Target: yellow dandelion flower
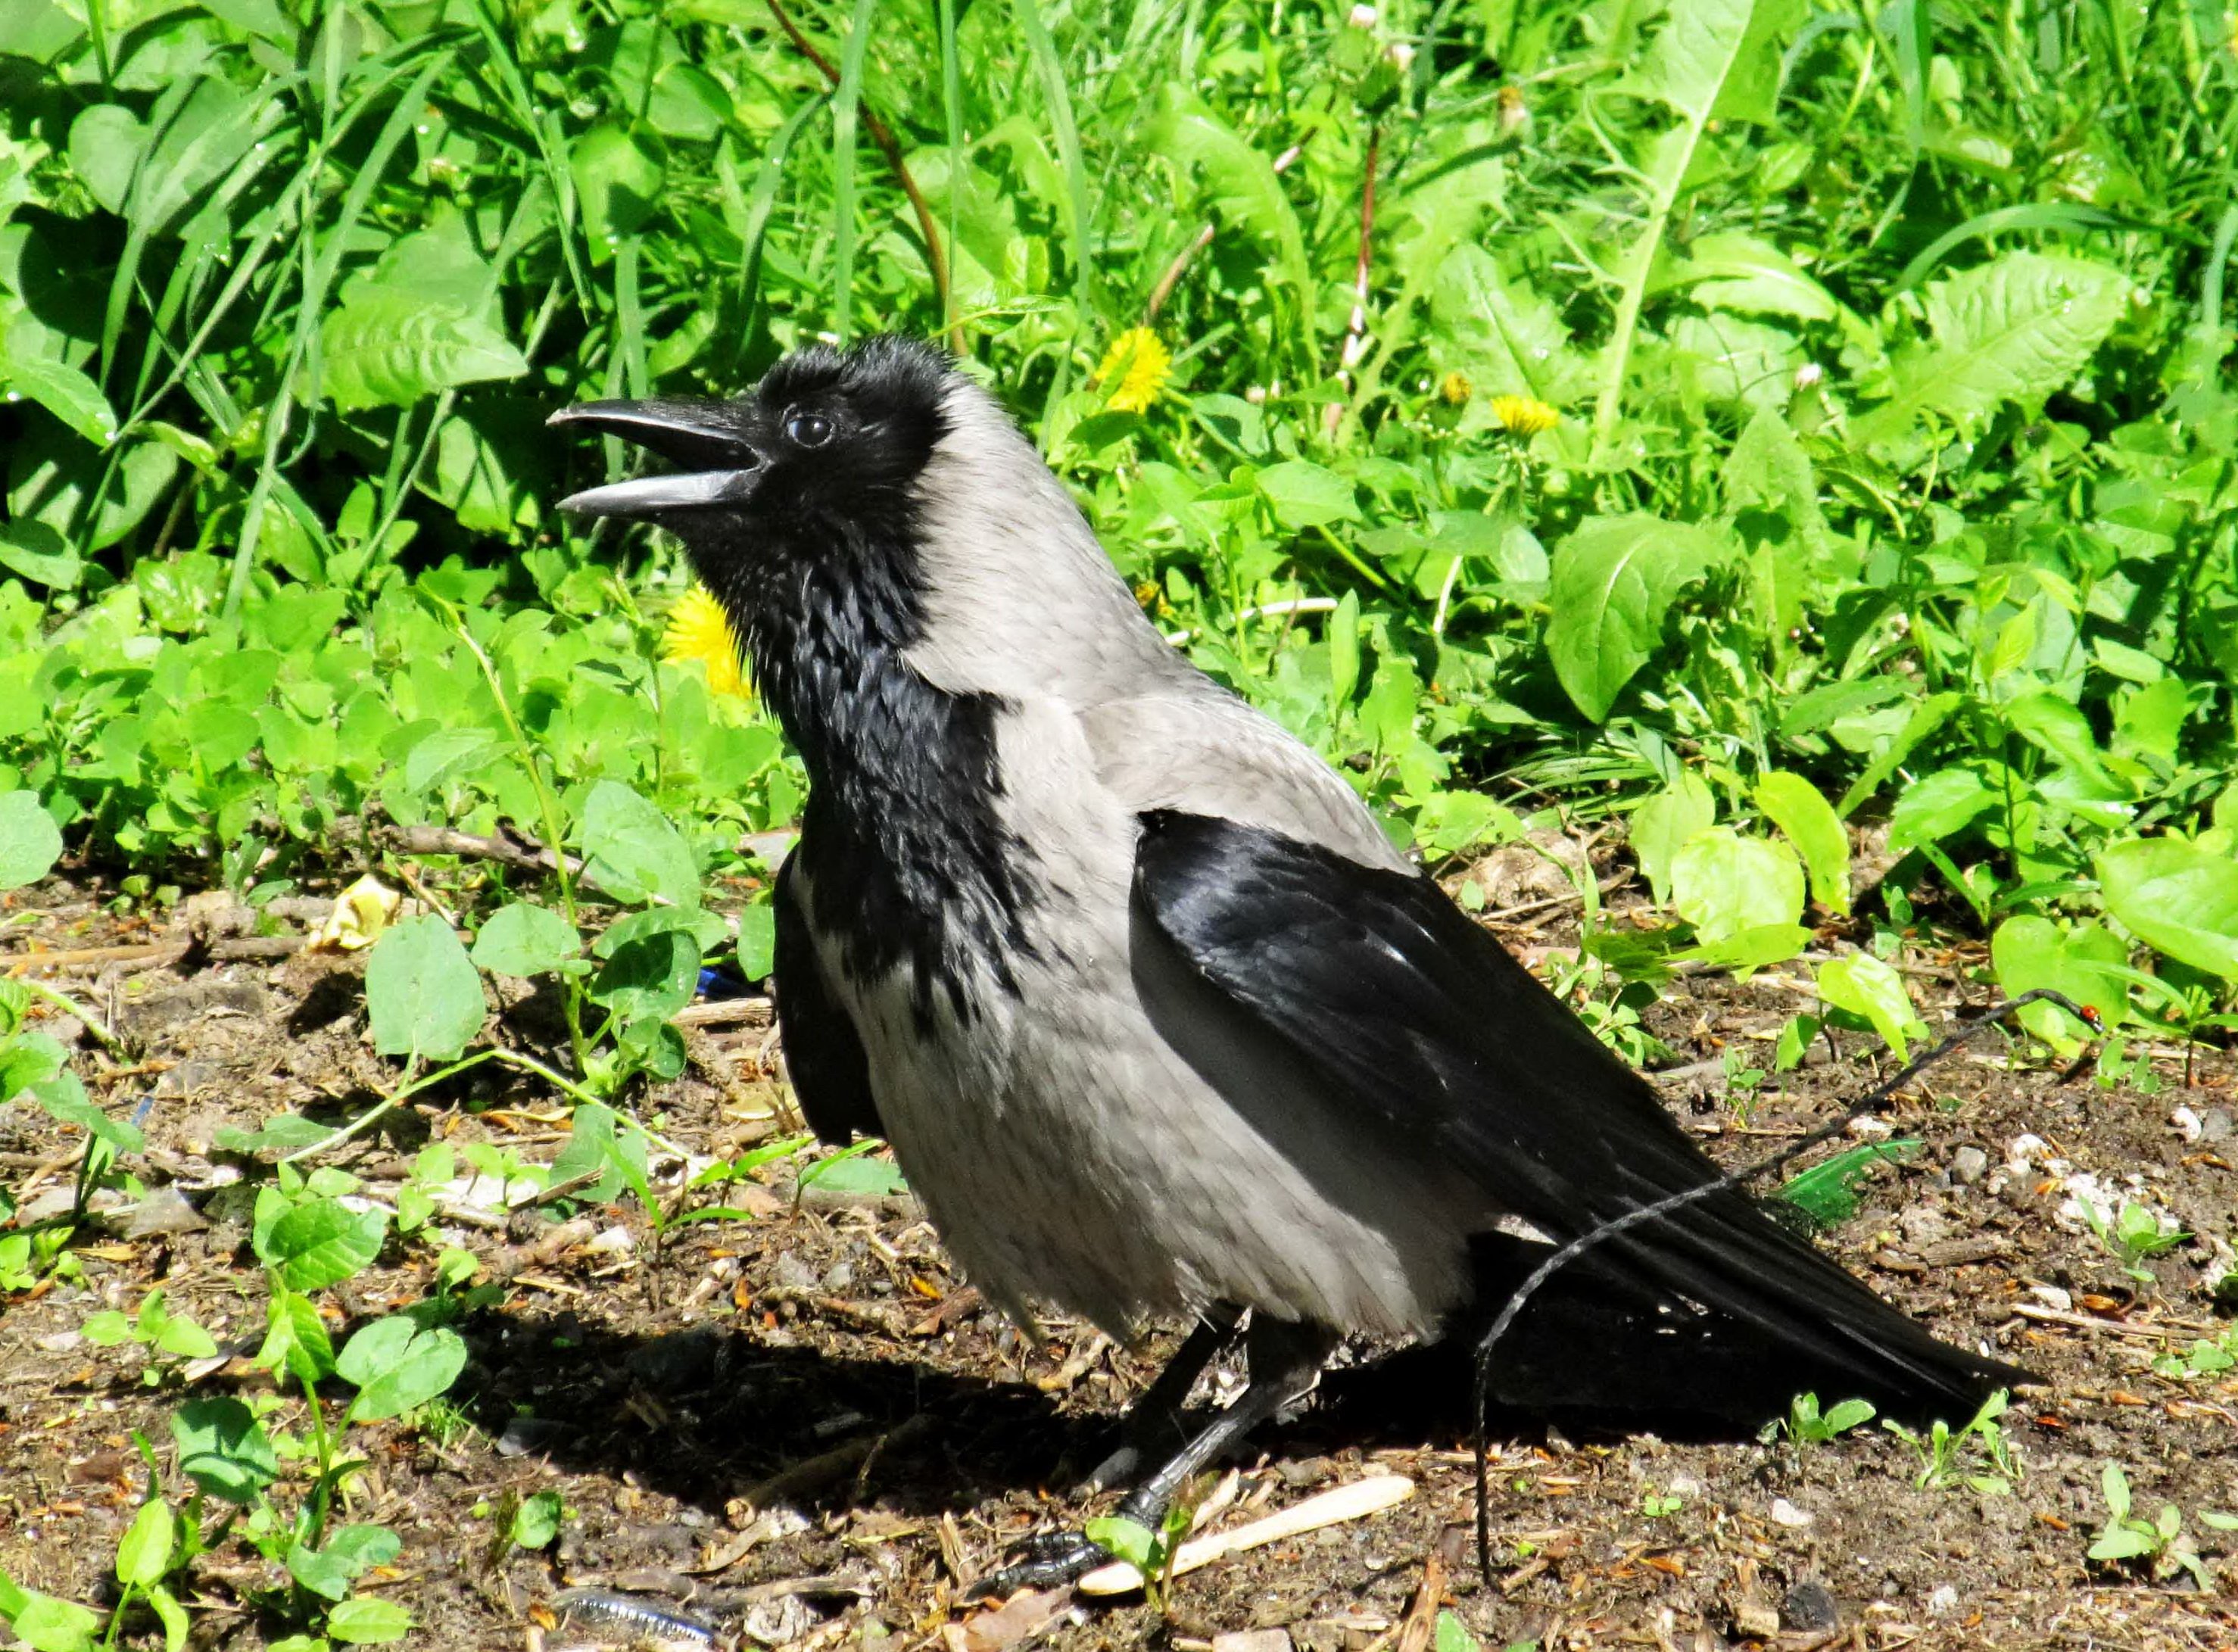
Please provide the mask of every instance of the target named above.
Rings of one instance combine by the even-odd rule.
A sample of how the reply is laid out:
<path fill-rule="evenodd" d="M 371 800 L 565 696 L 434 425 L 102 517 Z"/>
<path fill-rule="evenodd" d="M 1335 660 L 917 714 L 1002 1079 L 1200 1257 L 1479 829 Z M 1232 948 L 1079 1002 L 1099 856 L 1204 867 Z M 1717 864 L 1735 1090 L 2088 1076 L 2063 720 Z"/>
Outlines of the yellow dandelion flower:
<path fill-rule="evenodd" d="M 722 606 L 705 587 L 695 582 L 678 601 L 669 615 L 662 640 L 661 658 L 667 663 L 701 662 L 705 668 L 709 689 L 716 694 L 747 696 L 752 691 L 739 667 L 739 649 Z"/>
<path fill-rule="evenodd" d="M 1114 339 L 1096 374 L 1096 382 L 1109 387 L 1106 405 L 1111 410 L 1138 413 L 1147 411 L 1155 401 L 1166 385 L 1171 363 L 1170 354 L 1152 329 L 1138 326 L 1122 333 Z"/>
<path fill-rule="evenodd" d="M 1504 432 L 1518 437 L 1527 438 L 1550 428 L 1558 421 L 1559 415 L 1554 408 L 1532 397 L 1504 394 L 1490 400 L 1489 409 L 1494 420 Z"/>
<path fill-rule="evenodd" d="M 1453 371 L 1445 375 L 1439 387 L 1439 394 L 1441 400 L 1449 406 L 1457 407 L 1464 406 L 1470 399 L 1473 393 L 1473 384 L 1467 375 L 1458 371 Z"/>

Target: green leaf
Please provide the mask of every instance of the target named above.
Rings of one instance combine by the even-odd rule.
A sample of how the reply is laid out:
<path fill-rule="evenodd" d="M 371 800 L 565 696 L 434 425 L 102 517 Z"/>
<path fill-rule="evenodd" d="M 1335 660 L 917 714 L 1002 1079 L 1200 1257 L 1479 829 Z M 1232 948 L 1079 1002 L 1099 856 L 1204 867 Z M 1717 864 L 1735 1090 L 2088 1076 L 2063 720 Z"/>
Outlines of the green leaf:
<path fill-rule="evenodd" d="M 0 1572 L 0 1617 L 4 1617 L 13 1637 L 34 1652 L 93 1652 L 101 1617 L 84 1607 L 17 1586 L 5 1572 Z"/>
<path fill-rule="evenodd" d="M 354 1580 L 370 1568 L 392 1562 L 401 1549 L 398 1536 L 386 1526 L 361 1523 L 343 1526 L 332 1535 L 323 1549 L 315 1550 L 299 1542 L 290 1547 L 284 1561 L 289 1575 L 306 1589 L 330 1601 L 342 1602 Z"/>
<path fill-rule="evenodd" d="M 380 1054 L 447 1061 L 456 1058 L 480 1032 L 487 1012 L 480 977 L 458 937 L 439 916 L 425 913 L 385 930 L 371 951 L 365 972 L 365 987 L 374 1047 Z"/>
<path fill-rule="evenodd" d="M 405 787 L 414 793 L 427 793 L 484 764 L 499 745 L 494 735 L 485 728 L 470 726 L 438 728 L 414 745 L 404 763 Z"/>
<path fill-rule="evenodd" d="M 1650 796 L 1631 816 L 1629 838 L 1643 871 L 1648 875 L 1656 903 L 1668 904 L 1672 864 L 1683 844 L 1715 824 L 1715 799 L 1707 784 L 1697 773 L 1682 772 L 1673 784 Z"/>
<path fill-rule="evenodd" d="M 84 566 L 68 540 L 48 522 L 29 518 L 0 524 L 0 566 L 32 583 L 54 590 L 74 590 L 83 581 Z"/>
<path fill-rule="evenodd" d="M 1672 10 L 1640 65 L 1619 89 L 1634 96 L 1660 100 L 1684 116 L 1710 116 L 1761 123 L 1771 118 L 1780 83 L 1779 43 L 1798 22 L 1804 7 L 1797 0 L 1694 0 Z"/>
<path fill-rule="evenodd" d="M 26 315 L 8 328 L 4 350 L 0 350 L 0 376 L 10 393 L 35 401 L 86 441 L 104 448 L 116 439 L 118 422 L 115 412 L 94 380 L 47 348 L 57 337 Z"/>
<path fill-rule="evenodd" d="M 738 913 L 737 953 L 740 972 L 748 982 L 765 980 L 774 971 L 775 917 L 773 906 L 765 901 L 745 908 Z"/>
<path fill-rule="evenodd" d="M 321 328 L 321 390 L 344 411 L 379 406 L 408 407 L 445 390 L 472 383 L 514 379 L 527 373 L 527 359 L 486 315 L 403 289 L 359 282 L 351 285 L 342 303 L 328 313 Z"/>
<path fill-rule="evenodd" d="M 697 865 L 681 833 L 656 806 L 629 786 L 612 780 L 601 780 L 593 787 L 584 808 L 582 840 L 590 878 L 619 899 L 642 903 L 661 896 L 680 907 L 700 905 Z"/>
<path fill-rule="evenodd" d="M 25 789 L 0 793 L 0 892 L 30 886 L 45 877 L 60 857 L 63 846 L 60 831 L 35 793 Z"/>
<path fill-rule="evenodd" d="M 907 1192 L 909 1184 L 900 1168 L 889 1158 L 862 1151 L 850 1151 L 823 1161 L 801 1172 L 798 1181 L 800 1187 L 817 1186 L 831 1192 L 883 1198 Z"/>
<path fill-rule="evenodd" d="M 513 1545 L 527 1550 L 541 1549 L 553 1542 L 559 1533 L 564 1509 L 562 1499 L 558 1491 L 546 1490 L 532 1495 L 522 1501 L 515 1511 L 509 1533 Z"/>
<path fill-rule="evenodd" d="M 328 1616 L 325 1633 L 334 1641 L 349 1644 L 382 1643 L 400 1640 L 410 1630 L 413 1620 L 409 1610 L 399 1603 L 361 1595 L 337 1604 Z"/>
<path fill-rule="evenodd" d="M 1856 446 L 1896 456 L 1920 421 L 1931 414 L 1963 430 L 1975 428 L 2008 401 L 2036 401 L 2073 380 L 2124 313 L 2130 288 L 2129 279 L 2118 270 L 2076 258 L 2017 250 L 1931 285 L 1922 296 L 1932 346 L 1913 350 L 1897 362 L 1890 399 L 1854 421 L 1851 434 Z"/>
<path fill-rule="evenodd" d="M 1926 1037 L 1926 1027 L 1917 1018 L 1898 972 L 1871 953 L 1857 952 L 1831 959 L 1819 966 L 1817 989 L 1824 1005 L 1862 1017 L 1877 1031 L 1902 1061 L 1908 1058 L 1909 1039 Z"/>
<path fill-rule="evenodd" d="M 2016 700 L 2004 707 L 2004 715 L 2013 728 L 2029 741 L 2101 786 L 2114 785 L 2105 769 L 2088 718 L 2073 702 L 2051 693 L 2039 693 Z"/>
<path fill-rule="evenodd" d="M 1712 827 L 1691 837 L 1672 860 L 1672 903 L 1704 942 L 1716 942 L 1761 926 L 1796 926 L 1804 906 L 1804 872 L 1794 852 L 1783 843 L 1740 834 L 1726 827 Z"/>
<path fill-rule="evenodd" d="M 1289 461 L 1265 468 L 1257 473 L 1256 484 L 1279 524 L 1294 530 L 1325 525 L 1340 521 L 1357 521 L 1360 515 L 1354 483 L 1323 467 L 1306 461 Z"/>
<path fill-rule="evenodd" d="M 1831 912 L 1843 916 L 1850 912 L 1848 841 L 1839 818 L 1820 792 L 1803 777 L 1784 771 L 1766 771 L 1758 780 L 1753 793 L 1758 806 L 1797 849 L 1807 871 L 1812 897 Z"/>
<path fill-rule="evenodd" d="M 1211 107 L 1175 85 L 1168 86 L 1154 121 L 1143 136 L 1144 153 L 1161 157 L 1195 182 L 1196 204 L 1217 218 L 1236 224 L 1265 242 L 1275 257 L 1263 266 L 1264 278 L 1287 287 L 1294 302 L 1309 303 L 1313 282 L 1301 227 L 1268 153 L 1236 133 Z"/>
<path fill-rule="evenodd" d="M 697 986 L 702 953 L 692 935 L 676 928 L 664 928 L 632 939 L 614 949 L 591 983 L 590 996 L 626 1022 L 670 1017 L 691 1001 Z"/>
<path fill-rule="evenodd" d="M 307 1390 L 332 1373 L 334 1361 L 331 1340 L 316 1304 L 308 1297 L 284 1288 L 275 1292 L 268 1305 L 268 1333 L 255 1357 L 255 1363 L 265 1369 L 293 1375 Z"/>
<path fill-rule="evenodd" d="M 261 1261 L 275 1271 L 288 1290 L 308 1294 L 350 1277 L 377 1257 L 387 1234 L 387 1213 L 375 1207 L 354 1211 L 334 1198 L 311 1198 L 294 1205 L 278 1217 L 256 1247 Z"/>
<path fill-rule="evenodd" d="M 2127 949 L 2119 939 L 2099 925 L 2085 922 L 2066 926 L 2043 917 L 2023 913 L 2003 921 L 1992 938 L 1991 955 L 1999 988 L 2010 997 L 2050 987 L 2100 1012 L 2109 1025 L 2118 1023 L 2127 1015 Z M 2065 1053 L 2071 1053 L 2090 1032 L 2056 1004 L 2041 1003 L 2026 1005 L 2020 1013 L 2024 1026 Z"/>
<path fill-rule="evenodd" d="M 172 1511 L 161 1497 L 154 1497 L 141 1506 L 118 1543 L 115 1572 L 120 1583 L 142 1590 L 161 1581 L 169 1568 L 175 1546 L 176 1527 Z"/>
<path fill-rule="evenodd" d="M 374 1421 L 397 1416 L 446 1392 L 464 1366 L 467 1350 L 462 1338 L 445 1326 L 423 1327 L 401 1315 L 374 1321 L 355 1332 L 341 1350 L 335 1372 L 361 1389 L 348 1412 L 352 1421 Z"/>
<path fill-rule="evenodd" d="M 1158 1543 L 1157 1534 L 1147 1526 L 1123 1516 L 1093 1517 L 1083 1523 L 1083 1533 L 1089 1540 L 1108 1550 L 1114 1557 L 1135 1569 L 1147 1577 L 1152 1574 Z"/>
<path fill-rule="evenodd" d="M 2106 910 L 2138 938 L 2176 961 L 2228 979 L 2238 979 L 2238 863 L 2174 837 L 2116 842 L 2098 854 L 2096 867 Z"/>
<path fill-rule="evenodd" d="M 614 241 L 638 229 L 651 217 L 660 199 L 663 168 L 622 129 L 611 123 L 593 127 L 573 141 L 569 149 L 569 166 L 581 206 L 585 232 L 602 251 Z"/>
<path fill-rule="evenodd" d="M 278 1463 L 273 1447 L 245 1403 L 228 1397 L 187 1401 L 173 1416 L 171 1426 L 180 1469 L 207 1494 L 246 1507 L 277 1477 Z"/>
<path fill-rule="evenodd" d="M 581 952 L 581 937 L 562 914 L 529 901 L 516 901 L 501 908 L 482 925 L 471 952 L 472 963 L 486 972 L 525 979 L 548 972 Z"/>
<path fill-rule="evenodd" d="M 1961 831 L 2002 800 L 1980 773 L 1972 768 L 1957 767 L 1935 771 L 1904 787 L 1890 812 L 1887 846 L 1890 853 L 1900 855 L 1917 847 L 1936 846 Z"/>
<path fill-rule="evenodd" d="M 1449 1609 L 1440 1609 L 1436 1620 L 1432 1652 L 1481 1652 L 1481 1643 L 1456 1614 Z"/>
<path fill-rule="evenodd" d="M 159 1583 L 149 1587 L 146 1594 L 146 1601 L 163 1627 L 165 1652 L 187 1652 L 191 1625 L 187 1609 L 168 1589 Z"/>
<path fill-rule="evenodd" d="M 1594 723 L 1605 720 L 1623 687 L 1651 655 L 1680 590 L 1703 577 L 1725 553 L 1723 541 L 1698 525 L 1667 523 L 1646 513 L 1588 518 L 1553 550 L 1547 645 L 1558 677 L 1577 707 Z"/>

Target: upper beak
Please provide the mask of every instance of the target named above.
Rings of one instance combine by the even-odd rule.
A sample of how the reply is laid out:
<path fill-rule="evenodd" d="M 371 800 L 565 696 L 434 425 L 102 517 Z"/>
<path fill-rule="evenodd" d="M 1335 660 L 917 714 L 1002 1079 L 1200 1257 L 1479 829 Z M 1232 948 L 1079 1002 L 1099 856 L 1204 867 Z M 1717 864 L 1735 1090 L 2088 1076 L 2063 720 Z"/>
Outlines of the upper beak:
<path fill-rule="evenodd" d="M 626 440 L 683 468 L 678 474 L 646 476 L 581 491 L 561 500 L 560 508 L 580 514 L 639 518 L 741 501 L 750 495 L 759 478 L 763 456 L 740 431 L 738 410 L 731 404 L 717 401 L 652 400 L 594 401 L 561 408 L 546 421 L 553 426 L 579 426 Z"/>

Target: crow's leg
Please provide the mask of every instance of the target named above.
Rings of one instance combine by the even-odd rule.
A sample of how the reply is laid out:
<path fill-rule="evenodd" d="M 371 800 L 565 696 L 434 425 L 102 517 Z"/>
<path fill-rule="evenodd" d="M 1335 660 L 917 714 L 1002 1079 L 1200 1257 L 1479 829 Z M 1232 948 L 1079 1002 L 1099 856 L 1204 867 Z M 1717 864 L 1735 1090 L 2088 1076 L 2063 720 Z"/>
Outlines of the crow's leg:
<path fill-rule="evenodd" d="M 1310 1393 L 1336 1338 L 1321 1327 L 1255 1316 L 1246 1337 L 1250 1377 L 1243 1394 L 1131 1491 L 1115 1513 L 1155 1530 L 1181 1486 L 1264 1422 Z M 1006 1596 L 1025 1588 L 1049 1589 L 1070 1582 L 1113 1556 L 1080 1533 L 1057 1533 L 1023 1544 L 1014 1562 L 977 1582 L 963 1596 L 967 1602 Z"/>
<path fill-rule="evenodd" d="M 1121 1444 L 1088 1475 L 1081 1489 L 1089 1492 L 1103 1491 L 1135 1480 L 1147 1457 L 1178 1448 L 1189 1440 L 1182 1426 L 1182 1413 L 1200 1375 L 1235 1335 L 1243 1310 L 1233 1304 L 1217 1301 L 1208 1306 L 1160 1374 L 1129 1410 L 1122 1423 Z"/>

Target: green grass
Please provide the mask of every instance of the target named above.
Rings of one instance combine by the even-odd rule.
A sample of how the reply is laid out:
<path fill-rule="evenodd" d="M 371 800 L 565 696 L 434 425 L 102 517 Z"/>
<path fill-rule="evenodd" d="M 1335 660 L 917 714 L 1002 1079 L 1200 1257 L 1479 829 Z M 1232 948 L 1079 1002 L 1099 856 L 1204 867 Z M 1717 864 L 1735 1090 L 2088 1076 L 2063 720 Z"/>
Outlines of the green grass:
<path fill-rule="evenodd" d="M 652 657 L 658 621 L 685 583 L 671 548 L 563 523 L 552 501 L 621 454 L 571 451 L 540 421 L 575 396 L 733 391 L 802 342 L 892 328 L 956 340 L 1081 495 L 1148 607 L 1196 656 L 1339 761 L 1394 826 L 1437 861 L 1557 818 L 1622 813 L 1667 926 L 1598 947 L 1578 982 L 1591 990 L 1792 959 L 1828 919 L 1860 944 L 1822 984 L 1827 1012 L 1903 1043 L 1920 1025 L 1890 959 L 1920 926 L 1989 939 L 2000 986 L 2057 985 L 2135 1035 L 2223 1037 L 2238 949 L 2231 677 L 2238 668 L 2238 410 L 2225 375 L 2238 72 L 2221 13 L 2191 4 L 1835 7 L 1804 0 L 1705 0 L 1676 9 L 1509 0 L 1391 6 L 1364 27 L 1341 4 L 796 6 L 735 0 L 529 4 L 103 6 L 96 30 L 47 0 L 4 0 L 0 62 L 0 787 L 36 794 L 69 846 L 143 900 L 215 879 L 266 896 L 312 872 L 411 853 L 402 832 L 437 825 L 586 850 L 590 925 L 642 907 L 629 969 L 583 939 L 571 887 L 486 864 L 461 869 L 470 922 L 513 900 L 558 906 L 534 965 L 566 982 L 575 1078 L 599 1094 L 681 1059 L 658 1026 L 692 948 L 765 962 L 758 920 L 733 939 L 662 884 L 767 872 L 751 840 L 793 821 L 802 779 L 759 711 Z M 1114 338 L 1145 325 L 1174 353 L 1156 401 L 1123 411 L 1096 371 Z M 0 811 L 0 881 L 25 881 L 52 859 Z M 1844 827 L 1883 830 L 1894 871 L 1864 892 Z M 675 824 L 616 834 L 618 787 Z M 2065 1050 L 2082 1029 L 2040 1004 L 2030 1029 Z"/>

